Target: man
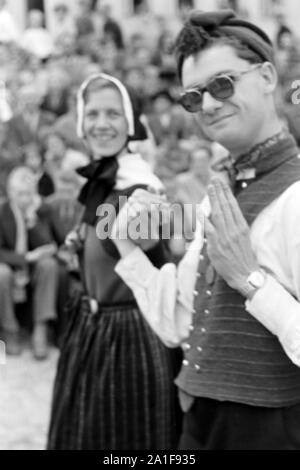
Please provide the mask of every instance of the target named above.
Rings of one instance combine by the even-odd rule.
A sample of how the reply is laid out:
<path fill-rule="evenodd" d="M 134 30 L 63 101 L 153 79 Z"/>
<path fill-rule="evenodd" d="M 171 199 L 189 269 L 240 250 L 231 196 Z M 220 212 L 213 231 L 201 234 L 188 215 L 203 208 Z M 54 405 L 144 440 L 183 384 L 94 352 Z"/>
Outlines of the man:
<path fill-rule="evenodd" d="M 231 11 L 206 13 L 194 12 L 177 39 L 178 68 L 184 90 L 181 101 L 185 108 L 197 114 L 207 135 L 222 145 L 230 152 L 233 163 L 231 174 L 234 197 L 228 185 L 217 179 L 209 187 L 210 212 L 206 211 L 205 222 L 197 233 L 194 244 L 178 267 L 168 264 L 157 270 L 147 261 L 141 250 L 128 240 L 115 241 L 123 258 L 116 270 L 133 290 L 145 317 L 166 344 L 171 347 L 181 343 L 185 352 L 181 372 L 176 380 L 185 414 L 184 427 L 180 447 L 184 449 L 300 449 L 300 236 L 300 162 L 295 141 L 283 127 L 275 109 L 274 97 L 277 81 L 272 46 L 267 36 L 253 24 L 239 20 Z M 140 211 L 148 211 L 150 204 L 163 202 L 159 196 L 138 192 L 129 201 L 130 217 L 136 217 Z M 128 221 L 125 209 L 119 214 L 119 225 L 124 227 Z M 113 235 L 119 234 L 115 227 Z"/>
<path fill-rule="evenodd" d="M 0 321 L 8 354 L 17 355 L 21 353 L 19 333 L 19 325 L 15 316 L 14 305 L 18 303 L 23 304 L 27 299 L 27 287 L 29 283 L 32 290 L 33 321 L 34 325 L 33 336 L 33 348 L 36 359 L 45 359 L 48 353 L 47 336 L 47 322 L 56 318 L 56 305 L 58 282 L 58 267 L 54 255 L 57 251 L 53 238 L 48 211 L 40 204 L 36 189 L 36 180 L 31 170 L 19 166 L 10 174 L 7 185 L 8 201 L 2 204 L 0 208 Z"/>

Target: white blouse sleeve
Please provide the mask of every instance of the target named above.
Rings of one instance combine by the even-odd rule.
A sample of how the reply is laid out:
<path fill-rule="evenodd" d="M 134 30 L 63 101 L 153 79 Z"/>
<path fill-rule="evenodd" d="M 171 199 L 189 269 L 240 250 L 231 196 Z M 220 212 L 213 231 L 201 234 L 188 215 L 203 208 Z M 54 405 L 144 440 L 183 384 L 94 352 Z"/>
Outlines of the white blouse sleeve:
<path fill-rule="evenodd" d="M 177 267 L 172 263 L 167 263 L 161 269 L 156 269 L 139 247 L 118 263 L 115 269 L 117 273 L 130 288 L 134 294 L 140 309 L 144 317 L 151 327 L 167 347 L 178 347 L 182 342 L 188 338 L 190 332 L 189 329 L 192 321 L 193 299 L 193 294 L 198 266 L 199 254 L 201 247 L 201 235 L 196 237 L 185 256 Z"/>

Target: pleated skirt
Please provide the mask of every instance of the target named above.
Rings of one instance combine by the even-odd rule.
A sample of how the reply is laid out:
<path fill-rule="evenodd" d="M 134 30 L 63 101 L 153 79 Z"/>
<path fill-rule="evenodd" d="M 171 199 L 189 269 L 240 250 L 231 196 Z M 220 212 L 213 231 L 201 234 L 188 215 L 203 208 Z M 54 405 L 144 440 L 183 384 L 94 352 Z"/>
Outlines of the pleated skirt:
<path fill-rule="evenodd" d="M 174 383 L 174 364 L 171 351 L 166 348 L 152 331 L 136 307 L 102 308 L 95 314 L 91 314 L 88 300 L 82 297 L 74 307 L 63 342 L 54 389 L 48 443 L 48 450 L 159 450 L 176 449 L 178 444 L 180 422 L 176 389 Z"/>

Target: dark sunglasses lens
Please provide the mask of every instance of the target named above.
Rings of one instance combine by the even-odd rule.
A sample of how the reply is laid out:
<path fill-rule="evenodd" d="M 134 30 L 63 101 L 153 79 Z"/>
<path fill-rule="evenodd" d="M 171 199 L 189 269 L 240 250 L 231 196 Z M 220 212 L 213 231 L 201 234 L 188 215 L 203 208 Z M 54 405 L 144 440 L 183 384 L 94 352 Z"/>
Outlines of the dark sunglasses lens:
<path fill-rule="evenodd" d="M 185 110 L 191 113 L 199 112 L 201 110 L 202 104 L 202 93 L 198 91 L 194 90 L 196 91 L 189 91 L 185 93 L 180 97 L 179 102 L 183 107 Z"/>
<path fill-rule="evenodd" d="M 207 89 L 212 96 L 216 99 L 221 100 L 225 100 L 233 96 L 234 92 L 234 86 L 232 80 L 228 77 L 217 77 L 209 83 L 207 87 Z"/>

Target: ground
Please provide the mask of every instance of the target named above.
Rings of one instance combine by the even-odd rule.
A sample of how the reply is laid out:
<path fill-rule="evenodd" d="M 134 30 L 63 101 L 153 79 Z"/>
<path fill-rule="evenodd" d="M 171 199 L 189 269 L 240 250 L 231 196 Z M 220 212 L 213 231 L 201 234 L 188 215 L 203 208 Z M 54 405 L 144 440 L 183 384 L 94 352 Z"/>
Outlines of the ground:
<path fill-rule="evenodd" d="M 45 449 L 50 410 L 52 390 L 58 355 L 57 349 L 52 349 L 48 360 L 40 362 L 34 360 L 30 349 L 27 347 L 22 356 L 14 358 L 8 356 L 6 360 L 6 365 L 0 365 L 0 450 L 41 450 Z"/>

